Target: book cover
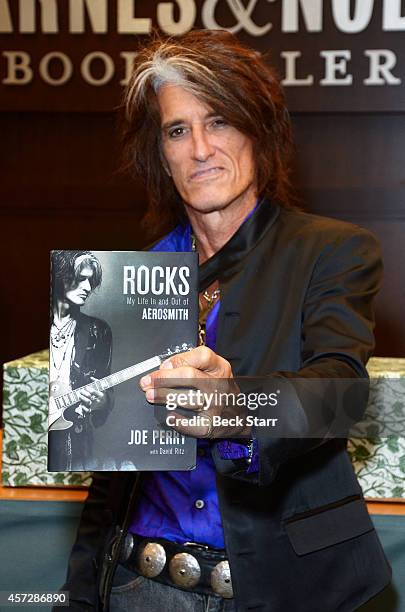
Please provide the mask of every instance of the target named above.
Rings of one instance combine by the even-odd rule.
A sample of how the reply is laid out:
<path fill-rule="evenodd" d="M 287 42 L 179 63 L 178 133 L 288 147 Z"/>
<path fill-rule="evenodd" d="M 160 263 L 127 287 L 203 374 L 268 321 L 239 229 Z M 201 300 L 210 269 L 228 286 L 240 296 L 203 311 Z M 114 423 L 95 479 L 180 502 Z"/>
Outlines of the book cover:
<path fill-rule="evenodd" d="M 168 356 L 197 347 L 198 325 L 198 259 L 196 253 L 180 253 L 104 251 L 52 251 L 51 256 L 51 296 L 49 428 L 48 437 L 48 471 L 92 471 L 187 470 L 195 468 L 196 440 L 179 434 L 166 425 L 161 415 L 165 408 L 158 410 L 147 402 L 139 386 L 140 377 L 158 368 Z"/>

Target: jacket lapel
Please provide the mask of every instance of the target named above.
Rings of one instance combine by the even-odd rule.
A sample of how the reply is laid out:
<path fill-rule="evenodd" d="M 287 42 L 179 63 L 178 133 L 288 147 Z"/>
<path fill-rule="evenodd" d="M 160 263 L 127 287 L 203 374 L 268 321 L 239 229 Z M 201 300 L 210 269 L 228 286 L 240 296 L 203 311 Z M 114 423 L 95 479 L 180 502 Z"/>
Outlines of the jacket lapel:
<path fill-rule="evenodd" d="M 254 212 L 240 227 L 227 243 L 212 257 L 199 267 L 199 291 L 203 291 L 217 279 L 220 283 L 229 280 L 243 263 L 245 257 L 256 244 L 264 237 L 271 227 L 278 216 L 280 211 L 280 206 L 263 198 Z"/>

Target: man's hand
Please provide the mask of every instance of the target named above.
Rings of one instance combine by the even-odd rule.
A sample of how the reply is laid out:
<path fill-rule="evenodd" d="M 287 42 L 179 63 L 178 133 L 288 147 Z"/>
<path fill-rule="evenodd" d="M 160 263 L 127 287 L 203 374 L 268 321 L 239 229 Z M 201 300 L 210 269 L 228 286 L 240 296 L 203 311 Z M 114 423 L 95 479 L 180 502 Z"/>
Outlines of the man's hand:
<path fill-rule="evenodd" d="M 192 426 L 187 423 L 187 417 L 175 411 L 168 410 L 166 415 L 171 417 L 168 424 L 180 433 L 199 438 L 249 437 L 250 430 L 245 423 L 246 410 L 244 406 L 235 406 L 231 398 L 237 396 L 239 389 L 233 377 L 232 369 L 230 363 L 207 347 L 201 346 L 190 351 L 173 356 L 168 359 L 155 371 L 141 379 L 140 385 L 145 394 L 147 401 L 151 403 L 167 405 L 169 398 L 189 397 L 191 401 L 187 403 L 178 401 L 178 406 L 185 410 L 190 411 L 190 417 L 198 416 L 197 423 Z M 220 419 L 220 424 L 216 425 L 213 421 L 214 416 Z"/>
<path fill-rule="evenodd" d="M 98 410 L 105 408 L 107 401 L 107 396 L 105 392 L 100 391 L 96 389 L 90 391 L 86 389 L 82 389 L 79 391 L 75 391 L 80 399 L 80 405 L 74 410 L 79 416 L 83 417 Z M 90 378 L 94 381 L 98 380 L 93 377 Z"/>

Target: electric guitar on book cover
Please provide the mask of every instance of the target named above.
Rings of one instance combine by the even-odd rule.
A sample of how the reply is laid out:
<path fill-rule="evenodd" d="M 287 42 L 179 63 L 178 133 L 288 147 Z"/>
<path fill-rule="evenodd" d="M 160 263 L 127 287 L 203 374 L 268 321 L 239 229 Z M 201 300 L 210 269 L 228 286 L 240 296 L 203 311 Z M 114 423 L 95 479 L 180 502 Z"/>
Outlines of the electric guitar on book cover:
<path fill-rule="evenodd" d="M 53 431 L 69 429 L 74 423 L 66 419 L 64 414 L 67 409 L 79 404 L 80 400 L 77 394 L 84 389 L 90 392 L 95 391 L 104 391 L 144 373 L 151 370 L 159 367 L 163 361 L 172 355 L 191 350 L 192 346 L 188 343 L 184 343 L 167 349 L 164 353 L 160 354 L 98 380 L 76 389 L 71 389 L 68 384 L 58 380 L 50 383 L 49 392 L 49 407 L 48 430 Z"/>

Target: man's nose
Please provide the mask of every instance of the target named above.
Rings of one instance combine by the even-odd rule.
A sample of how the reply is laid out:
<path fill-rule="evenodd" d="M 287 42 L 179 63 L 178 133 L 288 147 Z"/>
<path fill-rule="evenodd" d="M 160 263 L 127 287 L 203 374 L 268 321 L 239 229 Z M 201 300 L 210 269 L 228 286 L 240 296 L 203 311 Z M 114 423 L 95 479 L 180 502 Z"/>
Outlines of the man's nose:
<path fill-rule="evenodd" d="M 215 148 L 212 143 L 209 135 L 205 130 L 204 126 L 196 126 L 193 130 L 192 136 L 193 150 L 193 156 L 195 160 L 201 161 L 205 161 L 215 153 Z"/>
<path fill-rule="evenodd" d="M 85 291 L 91 292 L 91 287 L 90 280 L 88 279 L 82 281 L 82 289 L 87 290 Z"/>

